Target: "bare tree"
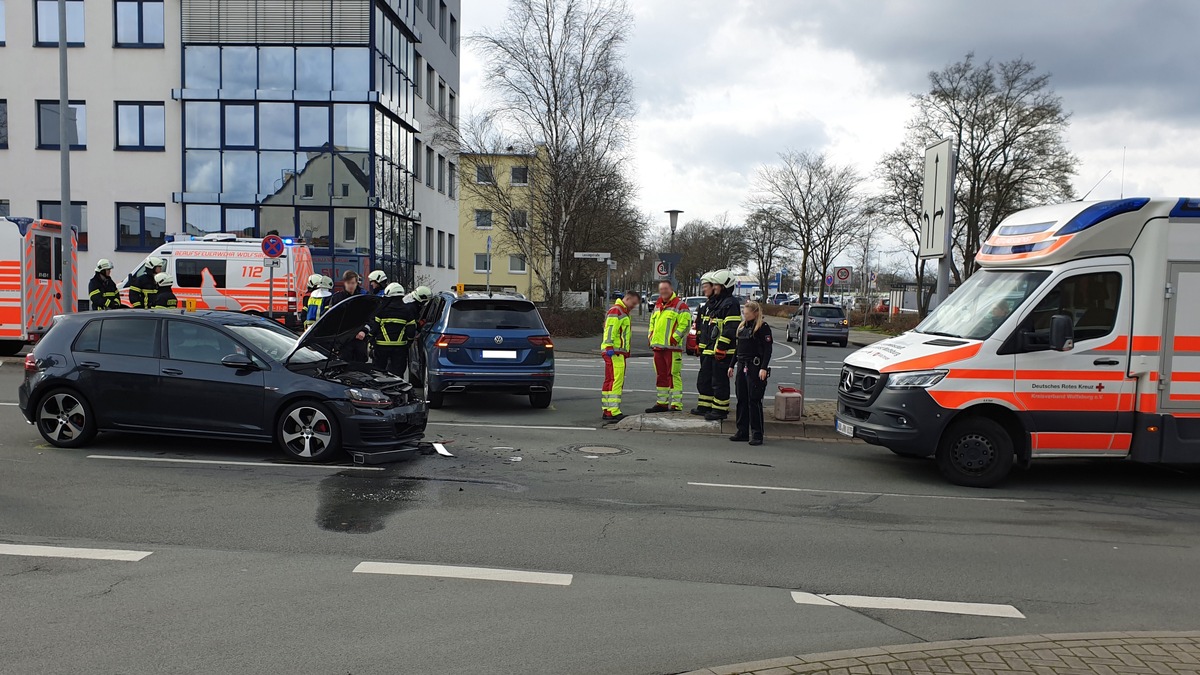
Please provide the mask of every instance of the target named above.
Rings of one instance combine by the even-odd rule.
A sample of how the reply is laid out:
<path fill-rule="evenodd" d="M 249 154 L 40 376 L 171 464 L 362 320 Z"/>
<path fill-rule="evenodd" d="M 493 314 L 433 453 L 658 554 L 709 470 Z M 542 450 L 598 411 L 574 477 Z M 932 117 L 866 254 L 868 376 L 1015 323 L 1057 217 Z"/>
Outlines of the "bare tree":
<path fill-rule="evenodd" d="M 723 214 L 712 220 L 693 219 L 681 226 L 676 235 L 676 247 L 682 254 L 682 259 L 676 267 L 676 276 L 681 285 L 694 290 L 697 286 L 695 279 L 708 272 L 720 269 L 745 266 L 749 258 L 745 235 L 742 228 L 729 224 L 728 214 Z M 665 239 L 658 250 L 667 250 Z"/>
<path fill-rule="evenodd" d="M 1034 64 L 1021 58 L 1005 62 L 977 62 L 971 53 L 965 59 L 930 74 L 930 90 L 914 98 L 915 115 L 910 124 L 910 143 L 924 146 L 939 138 L 953 139 L 957 153 L 955 249 L 958 259 L 952 269 L 955 280 L 959 282 L 977 269 L 974 257 L 986 235 L 1008 214 L 1039 203 L 1072 199 L 1071 177 L 1076 173 L 1078 159 L 1067 150 L 1065 136 L 1070 117 L 1050 85 L 1050 74 L 1038 73 Z"/>
<path fill-rule="evenodd" d="M 743 229 L 747 252 L 757 277 L 759 285 L 766 297 L 778 261 L 786 250 L 788 242 L 788 232 L 787 221 L 783 214 L 774 209 L 758 208 L 750 214 Z"/>
<path fill-rule="evenodd" d="M 754 183 L 753 193 L 748 201 L 748 206 L 753 209 L 764 209 L 777 212 L 786 219 L 790 237 L 789 247 L 797 253 L 800 261 L 800 278 L 806 287 L 809 281 L 813 247 L 813 235 L 822 216 L 819 186 L 826 171 L 827 160 L 825 155 L 789 150 L 780 154 L 780 163 L 776 165 L 765 165 L 759 168 Z"/>
<path fill-rule="evenodd" d="M 853 167 L 827 164 L 818 187 L 818 195 L 821 215 L 812 234 L 811 246 L 813 262 L 822 273 L 829 273 L 835 259 L 850 246 L 857 232 L 863 225 L 863 203 L 860 191 L 861 177 Z M 826 287 L 822 284 L 820 294 L 823 301 Z"/>
<path fill-rule="evenodd" d="M 530 173 L 538 179 L 536 224 L 550 263 L 548 296 L 555 305 L 560 304 L 564 271 L 573 257 L 574 231 L 587 211 L 594 212 L 599 198 L 610 196 L 614 186 L 627 190 L 629 181 L 600 180 L 620 166 L 633 115 L 632 82 L 623 64 L 625 42 L 632 27 L 632 17 L 623 0 L 511 0 L 508 18 L 498 30 L 472 37 L 487 65 L 487 84 L 500 103 L 489 117 L 503 136 L 514 137 L 517 145 L 537 150 Z"/>
<path fill-rule="evenodd" d="M 914 276 L 917 286 L 917 298 L 924 298 L 924 282 L 926 261 L 920 257 L 920 246 L 924 158 L 924 150 L 911 133 L 899 148 L 886 154 L 878 163 L 875 174 L 883 189 L 875 201 L 881 217 L 885 219 L 886 227 L 905 247 L 912 259 Z M 927 311 L 927 302 L 920 307 L 922 317 Z"/>

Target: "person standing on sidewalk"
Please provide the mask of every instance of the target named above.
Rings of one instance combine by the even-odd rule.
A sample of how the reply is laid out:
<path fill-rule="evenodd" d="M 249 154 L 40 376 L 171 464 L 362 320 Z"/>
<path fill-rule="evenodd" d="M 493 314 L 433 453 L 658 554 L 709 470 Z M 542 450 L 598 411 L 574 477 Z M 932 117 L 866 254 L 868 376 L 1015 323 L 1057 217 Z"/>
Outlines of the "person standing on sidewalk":
<path fill-rule="evenodd" d="M 757 302 L 748 302 L 742 310 L 742 320 L 737 329 L 737 342 L 736 361 L 728 372 L 729 377 L 735 378 L 737 399 L 736 420 L 737 431 L 729 440 L 735 442 L 747 442 L 754 446 L 762 445 L 764 433 L 763 401 L 769 375 L 769 365 L 773 349 L 773 339 L 771 329 L 762 316 L 761 305 Z"/>
<path fill-rule="evenodd" d="M 602 419 L 607 423 L 617 422 L 625 417 L 620 408 L 625 374 L 625 362 L 630 353 L 631 343 L 631 324 L 630 313 L 639 304 L 639 296 L 631 291 L 626 293 L 623 299 L 618 299 L 607 313 L 601 347 L 605 365 L 605 378 L 602 391 Z"/>
<path fill-rule="evenodd" d="M 698 402 L 696 408 L 690 411 L 692 415 L 707 416 L 712 410 L 712 390 L 713 354 L 710 341 L 708 336 L 710 327 L 710 311 L 712 307 L 713 286 L 712 281 L 712 271 L 701 276 L 701 290 L 706 299 L 706 303 L 697 310 L 694 322 L 696 333 L 697 343 L 696 352 L 700 359 L 700 364 L 697 383 Z"/>
<path fill-rule="evenodd" d="M 351 340 L 341 346 L 340 357 L 347 362 L 358 363 L 366 363 L 368 359 L 368 344 L 367 339 L 369 335 L 370 327 L 365 325 Z M 334 293 L 330 300 L 330 307 L 334 306 L 345 300 L 358 295 L 366 295 L 360 284 L 360 276 L 355 270 L 346 270 L 343 275 L 343 289 Z"/>
<path fill-rule="evenodd" d="M 654 364 L 656 375 L 656 405 L 646 410 L 647 414 L 682 410 L 682 354 L 691 322 L 689 306 L 675 293 L 671 281 L 664 280 L 659 283 L 659 296 L 650 315 L 649 324 L 649 342 L 654 355 Z"/>
<path fill-rule="evenodd" d="M 713 308 L 709 312 L 709 343 L 713 359 L 711 369 L 712 395 L 711 410 L 704 418 L 709 421 L 722 421 L 728 417 L 730 406 L 730 379 L 726 372 L 732 367 L 737 352 L 736 331 L 742 316 L 738 300 L 733 293 L 733 286 L 736 282 L 734 275 L 726 269 L 712 273 L 713 294 L 708 304 Z"/>

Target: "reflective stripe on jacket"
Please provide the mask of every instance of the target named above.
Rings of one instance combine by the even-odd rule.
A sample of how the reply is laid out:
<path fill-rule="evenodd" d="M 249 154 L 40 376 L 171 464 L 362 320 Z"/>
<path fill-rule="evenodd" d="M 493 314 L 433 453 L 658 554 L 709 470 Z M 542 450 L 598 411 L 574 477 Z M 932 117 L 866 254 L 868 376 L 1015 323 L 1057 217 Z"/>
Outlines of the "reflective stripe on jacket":
<path fill-rule="evenodd" d="M 178 308 L 178 303 L 177 299 L 172 289 L 168 288 L 159 288 L 156 292 L 153 298 L 151 307 L 156 308 Z"/>
<path fill-rule="evenodd" d="M 121 308 L 121 303 L 119 293 L 115 283 L 111 278 L 101 274 L 95 274 L 89 284 L 89 299 L 93 309 L 102 310 Z"/>
<path fill-rule="evenodd" d="M 305 329 L 306 328 L 316 323 L 323 314 L 328 305 L 329 296 L 321 297 L 317 297 L 310 295 L 306 303 L 306 314 L 304 322 Z"/>
<path fill-rule="evenodd" d="M 654 349 L 664 349 L 670 351 L 683 351 L 687 333 L 690 326 L 690 310 L 686 303 L 675 294 L 665 301 L 660 297 L 656 302 L 650 316 L 649 333 L 650 346 Z"/>
<path fill-rule="evenodd" d="M 710 315 L 710 345 L 713 352 L 723 351 L 728 355 L 734 355 L 736 351 L 736 332 L 741 320 L 741 309 L 737 300 L 730 291 L 726 291 L 715 299 Z"/>
<path fill-rule="evenodd" d="M 130 286 L 129 293 L 130 302 L 133 307 L 145 309 L 151 307 L 154 296 L 158 291 L 158 287 L 154 280 L 154 273 L 146 273 L 134 278 Z"/>
<path fill-rule="evenodd" d="M 415 333 L 416 321 L 420 311 L 420 306 L 416 303 L 406 303 L 397 298 L 389 298 L 383 302 L 374 319 L 375 326 L 371 329 L 376 346 L 406 346 Z"/>
<path fill-rule="evenodd" d="M 616 353 L 628 356 L 630 352 L 631 319 L 623 300 L 618 299 L 607 313 L 601 347 L 602 350 L 613 349 Z"/>

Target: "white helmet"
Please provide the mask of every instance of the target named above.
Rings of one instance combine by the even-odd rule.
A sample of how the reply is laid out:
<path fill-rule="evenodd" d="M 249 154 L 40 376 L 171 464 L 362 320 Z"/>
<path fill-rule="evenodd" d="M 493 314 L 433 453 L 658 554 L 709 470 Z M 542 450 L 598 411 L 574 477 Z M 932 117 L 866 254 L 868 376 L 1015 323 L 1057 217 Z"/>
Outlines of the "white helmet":
<path fill-rule="evenodd" d="M 113 265 L 110 260 L 106 259 L 100 259 L 97 263 L 95 270 L 96 272 L 100 272 L 105 270 L 109 270 L 113 269 Z"/>
<path fill-rule="evenodd" d="M 334 283 L 332 277 L 320 275 L 319 286 L 320 288 L 326 290 L 332 290 Z"/>
<path fill-rule="evenodd" d="M 146 267 L 150 269 L 164 266 L 165 262 L 163 258 L 155 256 L 149 256 L 146 260 Z"/>
<path fill-rule="evenodd" d="M 701 277 L 701 283 L 703 284 L 705 283 L 710 284 L 714 283 L 713 278 L 714 272 L 705 272 Z"/>
<path fill-rule="evenodd" d="M 384 297 L 399 297 L 404 295 L 404 289 L 401 284 L 393 282 L 387 285 L 384 292 Z"/>
<path fill-rule="evenodd" d="M 724 288 L 729 289 L 733 287 L 736 283 L 736 279 L 732 273 L 727 269 L 724 269 L 711 273 L 711 282 L 717 285 L 723 286 Z"/>
<path fill-rule="evenodd" d="M 154 278 L 156 285 L 162 287 L 168 287 L 174 285 L 174 279 L 170 274 L 164 273 L 157 273 Z"/>
<path fill-rule="evenodd" d="M 381 270 L 374 270 L 368 274 L 368 280 L 376 283 L 382 285 L 386 283 L 388 279 L 387 274 Z"/>
<path fill-rule="evenodd" d="M 412 291 L 411 295 L 414 300 L 418 302 L 428 302 L 432 297 L 432 290 L 426 286 L 419 286 Z"/>

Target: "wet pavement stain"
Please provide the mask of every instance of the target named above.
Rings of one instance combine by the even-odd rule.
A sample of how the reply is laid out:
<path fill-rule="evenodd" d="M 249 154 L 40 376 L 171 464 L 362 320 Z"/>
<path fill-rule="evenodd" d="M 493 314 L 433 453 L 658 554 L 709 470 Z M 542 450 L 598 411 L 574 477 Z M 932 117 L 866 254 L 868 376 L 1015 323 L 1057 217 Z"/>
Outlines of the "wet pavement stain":
<path fill-rule="evenodd" d="M 319 486 L 319 500 L 315 523 L 323 530 L 352 534 L 368 534 L 384 529 L 387 519 L 410 505 L 418 499 L 418 481 L 385 476 L 364 476 L 360 474 L 338 473 L 323 479 Z"/>

